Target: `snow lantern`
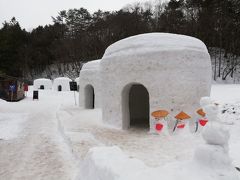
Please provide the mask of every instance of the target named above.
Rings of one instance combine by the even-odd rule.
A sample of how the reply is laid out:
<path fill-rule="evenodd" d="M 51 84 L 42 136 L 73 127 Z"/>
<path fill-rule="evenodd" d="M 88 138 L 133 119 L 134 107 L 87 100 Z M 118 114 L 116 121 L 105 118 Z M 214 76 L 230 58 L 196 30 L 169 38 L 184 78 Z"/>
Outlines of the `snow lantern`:
<path fill-rule="evenodd" d="M 93 60 L 95 61 L 91 61 L 83 65 L 81 72 L 80 70 L 79 85 L 79 103 L 80 107 L 82 107 L 86 109 L 92 109 L 101 107 L 101 93 L 102 87 L 100 87 L 100 81 L 101 83 L 100 76 L 100 70 L 99 68 L 100 60 Z"/>
<path fill-rule="evenodd" d="M 70 86 L 69 82 L 73 81 L 72 80 L 66 77 L 60 77 L 55 79 L 54 78 L 53 86 L 54 90 L 59 91 L 70 91 Z"/>
<path fill-rule="evenodd" d="M 43 90 L 46 89 L 52 89 L 52 81 L 49 79 L 42 78 L 40 79 L 35 79 L 33 83 L 34 90 L 35 88 L 36 90 L 39 89 Z"/>

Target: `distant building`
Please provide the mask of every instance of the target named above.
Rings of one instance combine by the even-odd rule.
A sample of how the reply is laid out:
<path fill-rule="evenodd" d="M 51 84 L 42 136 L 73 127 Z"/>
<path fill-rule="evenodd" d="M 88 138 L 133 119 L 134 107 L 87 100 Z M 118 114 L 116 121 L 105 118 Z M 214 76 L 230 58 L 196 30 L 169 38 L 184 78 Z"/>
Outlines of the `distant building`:
<path fill-rule="evenodd" d="M 24 98 L 25 97 L 24 90 L 24 82 L 21 80 L 17 78 L 9 76 L 4 75 L 0 75 L 0 98 L 5 100 L 8 101 L 18 101 Z"/>

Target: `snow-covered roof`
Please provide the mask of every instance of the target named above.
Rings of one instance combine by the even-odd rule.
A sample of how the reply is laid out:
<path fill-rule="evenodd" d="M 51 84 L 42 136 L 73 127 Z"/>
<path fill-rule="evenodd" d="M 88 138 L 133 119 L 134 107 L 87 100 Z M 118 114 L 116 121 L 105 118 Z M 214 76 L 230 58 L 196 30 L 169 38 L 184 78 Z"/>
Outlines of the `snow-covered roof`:
<path fill-rule="evenodd" d="M 90 70 L 99 69 L 100 61 L 101 60 L 96 60 L 88 62 L 83 65 L 82 70 L 89 70 L 92 69 Z"/>
<path fill-rule="evenodd" d="M 55 78 L 54 81 L 55 82 L 68 81 L 72 81 L 70 78 L 66 77 L 58 77 L 60 78 Z"/>
<path fill-rule="evenodd" d="M 50 79 L 42 78 L 38 78 L 40 79 L 35 79 L 34 82 L 51 82 L 51 80 Z"/>
<path fill-rule="evenodd" d="M 55 90 L 59 90 L 59 86 L 60 86 L 63 88 L 60 90 L 65 91 L 69 91 L 70 89 L 70 87 L 69 82 L 73 81 L 69 78 L 65 77 L 60 77 L 55 79 L 54 80 L 53 87 Z"/>
<path fill-rule="evenodd" d="M 35 79 L 33 83 L 34 88 L 37 89 L 38 89 L 42 86 L 44 86 L 44 89 L 51 89 L 52 87 L 52 81 L 49 79 L 43 78 L 39 78 L 41 79 Z"/>
<path fill-rule="evenodd" d="M 146 33 L 148 34 L 143 34 L 130 37 L 119 41 L 111 45 L 107 48 L 103 57 L 115 56 L 130 55 L 135 55 L 136 53 L 140 54 L 148 52 L 168 51 L 179 50 L 193 50 L 197 51 L 208 52 L 208 51 L 204 43 L 200 40 L 196 38 L 188 36 L 175 34 L 165 33 Z"/>

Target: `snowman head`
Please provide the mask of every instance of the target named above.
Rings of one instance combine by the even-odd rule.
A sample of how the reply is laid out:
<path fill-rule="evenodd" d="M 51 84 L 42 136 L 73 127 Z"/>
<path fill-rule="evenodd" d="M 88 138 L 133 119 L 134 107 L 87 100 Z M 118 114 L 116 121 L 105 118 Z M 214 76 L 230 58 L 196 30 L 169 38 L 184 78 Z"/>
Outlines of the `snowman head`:
<path fill-rule="evenodd" d="M 215 104 L 208 104 L 210 105 L 205 105 L 207 106 L 203 107 L 204 112 L 206 113 L 206 117 L 207 117 L 209 121 L 215 121 L 217 120 L 218 110 L 218 106 Z"/>

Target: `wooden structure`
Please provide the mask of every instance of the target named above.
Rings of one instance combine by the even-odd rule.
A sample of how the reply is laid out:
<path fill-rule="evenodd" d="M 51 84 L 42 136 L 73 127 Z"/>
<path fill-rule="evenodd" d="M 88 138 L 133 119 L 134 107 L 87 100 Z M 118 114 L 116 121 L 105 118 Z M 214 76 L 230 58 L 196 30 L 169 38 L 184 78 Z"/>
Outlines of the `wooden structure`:
<path fill-rule="evenodd" d="M 0 98 L 5 100 L 8 101 L 18 101 L 24 98 L 25 97 L 24 88 L 24 82 L 21 80 L 17 78 L 5 75 L 1 75 L 0 73 Z"/>

